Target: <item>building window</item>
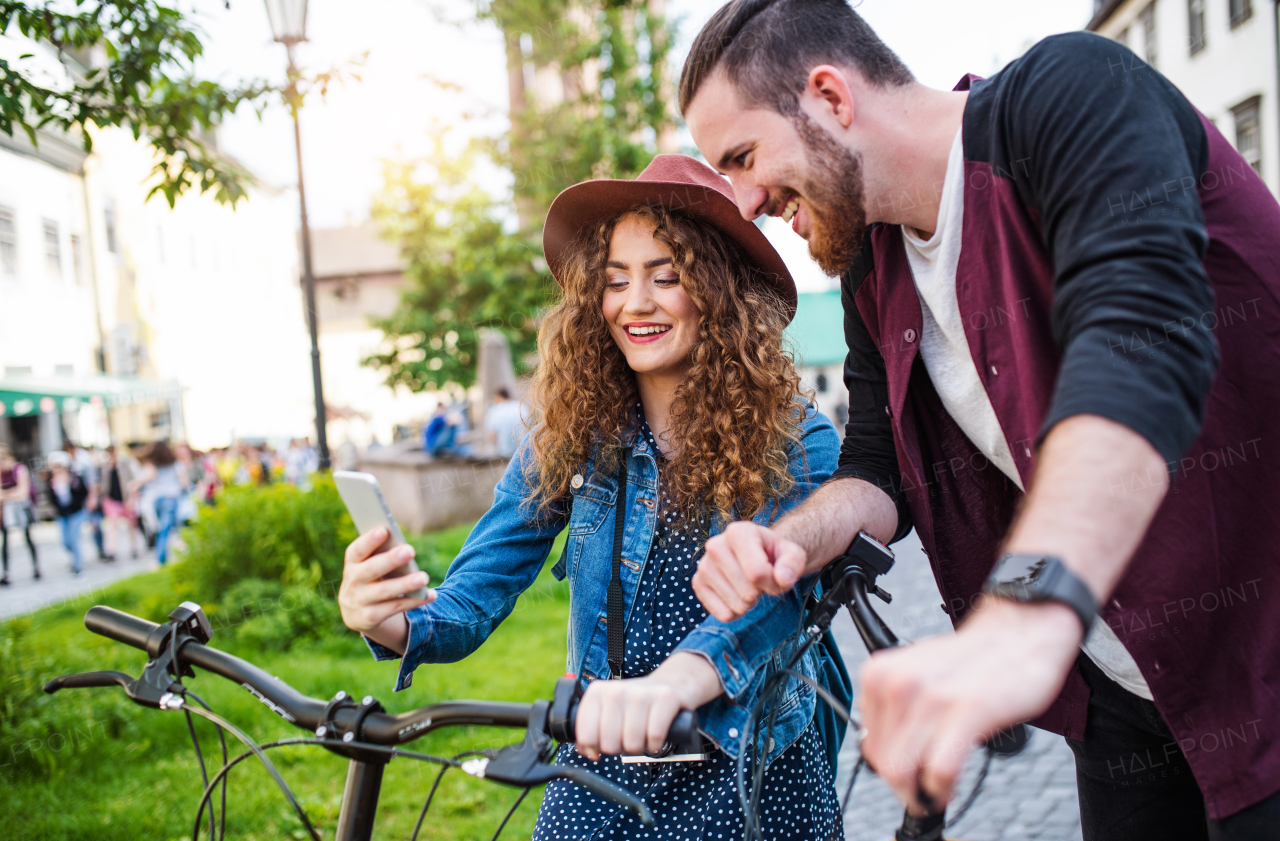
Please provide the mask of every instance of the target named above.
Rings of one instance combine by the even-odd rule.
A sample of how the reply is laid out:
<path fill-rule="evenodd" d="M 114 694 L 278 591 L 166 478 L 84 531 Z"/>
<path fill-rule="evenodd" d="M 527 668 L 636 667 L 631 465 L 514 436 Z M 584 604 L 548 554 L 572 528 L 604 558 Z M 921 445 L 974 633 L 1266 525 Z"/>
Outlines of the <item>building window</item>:
<path fill-rule="evenodd" d="M 816 392 L 825 394 L 828 389 L 828 379 L 824 373 L 818 373 L 815 378 Z"/>
<path fill-rule="evenodd" d="M 83 285 L 84 256 L 82 250 L 82 241 L 80 236 L 74 234 L 70 236 L 70 249 L 72 262 L 74 282 L 78 285 Z"/>
<path fill-rule="evenodd" d="M 15 218 L 12 210 L 0 208 L 0 271 L 3 275 L 12 277 L 17 275 L 17 248 Z"/>
<path fill-rule="evenodd" d="M 1205 48 L 1205 13 L 1204 8 L 1205 0 L 1188 0 L 1189 30 L 1189 40 L 1190 54 L 1194 55 Z"/>
<path fill-rule="evenodd" d="M 1229 0 L 1230 27 L 1233 29 L 1251 18 L 1252 14 L 1252 7 L 1251 0 Z"/>
<path fill-rule="evenodd" d="M 114 207 L 107 207 L 104 211 L 104 218 L 106 245 L 108 252 L 114 254 L 118 253 L 117 235 L 116 228 L 116 213 Z"/>
<path fill-rule="evenodd" d="M 1154 68 L 1157 64 L 1158 51 L 1157 46 L 1157 37 L 1155 13 L 1156 9 L 1156 3 L 1152 2 L 1145 7 L 1139 16 L 1144 38 L 1144 61 Z"/>
<path fill-rule="evenodd" d="M 62 280 L 62 270 L 58 223 L 46 220 L 43 226 L 46 272 L 52 280 Z"/>
<path fill-rule="evenodd" d="M 1249 165 L 1261 176 L 1260 103 L 1260 96 L 1255 96 L 1236 106 L 1232 110 L 1235 118 L 1236 144 L 1237 150 Z"/>

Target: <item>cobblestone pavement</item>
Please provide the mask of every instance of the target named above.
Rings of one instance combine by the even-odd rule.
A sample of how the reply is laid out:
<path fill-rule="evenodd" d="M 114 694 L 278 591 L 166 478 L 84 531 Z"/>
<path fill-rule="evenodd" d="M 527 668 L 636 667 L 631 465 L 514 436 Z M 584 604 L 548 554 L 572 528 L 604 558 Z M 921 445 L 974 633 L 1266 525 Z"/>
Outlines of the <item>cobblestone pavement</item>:
<path fill-rule="evenodd" d="M 967 841 L 1079 841 L 1081 837 L 1073 757 L 1061 736 L 1033 729 L 1029 746 L 1018 758 L 993 761 L 981 793 L 968 814 L 946 836 Z M 891 605 L 874 602 L 877 610 L 901 639 L 914 639 L 952 630 L 928 565 L 915 533 L 894 546 L 896 565 L 880 582 L 894 597 Z M 902 818 L 902 806 L 886 783 L 864 770 L 857 781 L 844 821 L 848 841 L 890 841 Z M 846 612 L 833 623 L 833 632 L 856 684 L 858 668 L 868 656 Z M 837 790 L 842 796 L 851 770 L 857 759 L 851 740 L 847 740 L 841 759 Z M 968 792 L 981 764 L 979 756 L 973 756 L 958 790 Z"/>
<path fill-rule="evenodd" d="M 29 551 L 20 531 L 13 529 L 9 535 L 9 570 L 10 586 L 0 588 L 0 621 L 70 600 L 78 601 L 87 608 L 93 604 L 94 594 L 119 579 L 158 568 L 153 555 L 139 539 L 142 551 L 138 558 L 131 558 L 127 551 L 112 563 L 100 561 L 88 526 L 82 531 L 82 553 L 84 568 L 79 577 L 71 574 L 71 556 L 62 545 L 58 525 L 52 521 L 32 525 L 31 532 L 36 547 L 42 579 L 33 579 Z"/>

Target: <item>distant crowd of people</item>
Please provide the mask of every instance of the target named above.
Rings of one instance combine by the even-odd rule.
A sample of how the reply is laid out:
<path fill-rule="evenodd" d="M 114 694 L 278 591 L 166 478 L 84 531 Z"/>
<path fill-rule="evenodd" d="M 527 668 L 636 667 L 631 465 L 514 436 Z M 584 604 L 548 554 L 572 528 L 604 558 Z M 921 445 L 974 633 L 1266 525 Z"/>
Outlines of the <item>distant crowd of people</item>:
<path fill-rule="evenodd" d="M 235 446 L 200 452 L 183 443 L 172 445 L 167 441 L 86 449 L 68 441 L 61 449 L 31 463 L 18 462 L 9 446 L 0 443 L 0 504 L 3 512 L 0 586 L 9 586 L 10 533 L 21 533 L 31 560 L 33 579 L 41 579 L 40 560 L 30 529 L 40 515 L 50 515 L 59 525 L 62 545 L 70 557 L 72 575 L 79 575 L 84 569 L 83 531 L 90 525 L 99 562 L 113 563 L 127 548 L 131 558 L 138 558 L 143 546 L 154 546 L 157 563 L 164 565 L 168 561 L 170 540 L 179 527 L 197 517 L 199 504 L 216 504 L 218 491 L 225 486 L 270 484 L 274 482 L 307 483 L 319 465 L 316 451 L 306 439 L 294 439 L 282 453 L 265 443 L 243 442 Z"/>

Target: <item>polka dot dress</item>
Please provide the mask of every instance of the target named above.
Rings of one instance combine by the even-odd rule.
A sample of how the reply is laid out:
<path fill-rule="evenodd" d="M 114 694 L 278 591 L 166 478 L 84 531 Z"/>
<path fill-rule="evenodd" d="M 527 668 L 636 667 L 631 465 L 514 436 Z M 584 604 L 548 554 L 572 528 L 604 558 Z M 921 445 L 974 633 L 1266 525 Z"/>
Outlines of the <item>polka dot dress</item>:
<path fill-rule="evenodd" d="M 569 839 L 663 839 L 667 841 L 742 839 L 745 829 L 736 784 L 736 761 L 714 748 L 710 759 L 702 762 L 623 764 L 618 757 L 608 756 L 592 763 L 566 744 L 558 752 L 555 762 L 588 768 L 641 797 L 652 812 L 656 824 L 646 830 L 631 813 L 571 783 L 556 780 L 547 785 L 533 838 L 542 841 Z M 626 678 L 649 674 L 671 654 L 677 644 L 708 616 L 691 588 L 700 548 L 694 527 L 679 525 L 664 490 L 653 545 L 640 582 L 627 631 L 624 664 Z M 798 740 L 773 761 L 766 772 L 760 808 L 764 838 L 821 841 L 844 838 L 831 771 L 816 726 L 811 721 Z M 661 453 L 641 411 L 640 427 L 655 454 Z M 660 475 L 665 461 L 657 455 Z"/>

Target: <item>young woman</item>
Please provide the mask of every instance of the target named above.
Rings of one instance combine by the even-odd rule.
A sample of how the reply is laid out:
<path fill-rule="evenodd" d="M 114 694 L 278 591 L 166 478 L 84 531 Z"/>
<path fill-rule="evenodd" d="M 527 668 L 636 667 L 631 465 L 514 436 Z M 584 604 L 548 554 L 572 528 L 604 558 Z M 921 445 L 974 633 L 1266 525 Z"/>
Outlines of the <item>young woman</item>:
<path fill-rule="evenodd" d="M 157 521 L 157 531 L 155 548 L 157 561 L 162 566 L 167 563 L 168 540 L 177 523 L 177 509 L 180 498 L 186 494 L 189 484 L 184 467 L 177 459 L 173 451 L 165 441 L 158 441 L 150 446 L 145 457 L 141 476 L 135 481 L 133 490 L 140 493 L 154 505 Z"/>
<path fill-rule="evenodd" d="M 0 556 L 3 560 L 3 573 L 0 577 L 0 585 L 7 586 L 11 583 L 8 576 L 9 564 L 9 530 L 13 528 L 22 530 L 31 556 L 34 579 L 41 579 L 35 546 L 30 533 L 30 525 L 33 519 L 30 505 L 31 483 L 30 475 L 25 467 L 17 462 L 8 446 L 0 443 L 0 540 Z"/>
<path fill-rule="evenodd" d="M 135 503 L 129 491 L 133 477 L 134 469 L 131 457 L 122 459 L 115 446 L 111 445 L 106 448 L 107 459 L 103 469 L 103 490 L 102 509 L 104 517 L 104 532 L 106 554 L 113 559 L 117 555 L 120 530 L 122 523 L 127 534 L 132 557 L 136 559 L 139 553 L 138 546 L 139 536 Z M 122 545 L 118 551 L 124 551 Z"/>
<path fill-rule="evenodd" d="M 72 557 L 72 574 L 79 576 L 83 569 L 83 557 L 81 536 L 83 525 L 88 519 L 89 511 L 86 504 L 90 493 L 89 489 L 81 475 L 73 470 L 72 456 L 63 451 L 54 451 L 47 456 L 50 468 L 49 485 L 50 497 L 55 509 L 55 517 L 60 527 L 62 543 Z"/>
<path fill-rule="evenodd" d="M 530 432 L 495 490 L 495 505 L 477 524 L 442 585 L 423 601 L 397 597 L 427 578 L 379 580 L 413 555 L 407 547 L 372 556 L 386 533 L 370 533 L 350 544 L 339 600 L 346 625 L 365 634 L 378 659 L 402 658 L 396 688 L 407 687 L 418 664 L 460 660 L 484 642 L 539 574 L 556 535 L 567 527 L 567 543 L 553 573 L 570 581 L 569 669 L 588 685 L 577 719 L 577 746 L 562 746 L 556 761 L 586 766 L 643 797 L 658 823 L 648 838 L 707 839 L 741 837 L 743 820 L 734 775 L 741 734 L 765 676 L 791 649 L 780 645 L 796 627 L 802 606 L 799 593 L 764 600 L 737 622 L 722 625 L 703 610 L 690 586 L 704 541 L 738 518 L 767 522 L 806 498 L 836 467 L 839 441 L 833 426 L 803 397 L 782 334 L 796 307 L 794 285 L 781 260 L 756 227 L 739 216 L 726 181 L 690 157 L 661 155 L 636 181 L 592 181 L 570 188 L 551 206 L 543 246 L 564 295 L 546 316 L 538 339 L 541 358 L 531 394 Z M 778 705 L 773 744 L 763 745 L 767 767 L 762 819 L 766 838 L 842 838 L 828 749 L 840 736 L 819 732 L 813 691 L 798 680 Z M 572 784 L 554 782 L 546 788 L 534 838 L 627 838 L 642 831 L 630 814 Z M 699 709 L 701 725 L 712 744 L 702 762 L 624 763 L 618 755 L 660 751 L 671 721 L 681 709 Z M 847 676 L 822 648 L 800 666 L 848 698 Z M 624 642 L 611 656 L 607 623 L 623 624 Z M 608 607 L 616 551 L 622 600 Z"/>

